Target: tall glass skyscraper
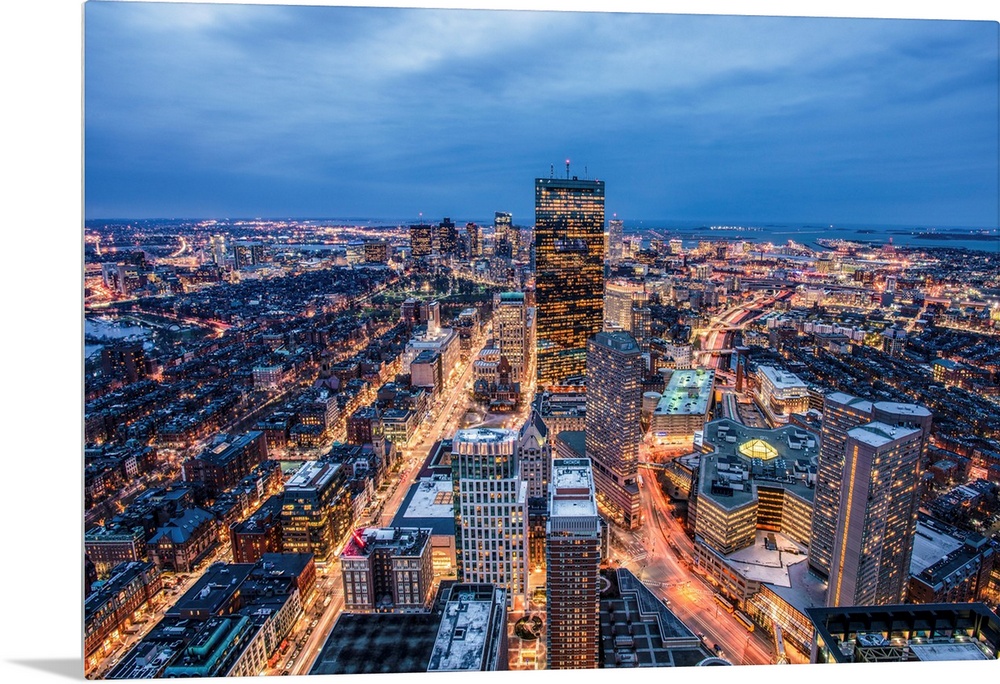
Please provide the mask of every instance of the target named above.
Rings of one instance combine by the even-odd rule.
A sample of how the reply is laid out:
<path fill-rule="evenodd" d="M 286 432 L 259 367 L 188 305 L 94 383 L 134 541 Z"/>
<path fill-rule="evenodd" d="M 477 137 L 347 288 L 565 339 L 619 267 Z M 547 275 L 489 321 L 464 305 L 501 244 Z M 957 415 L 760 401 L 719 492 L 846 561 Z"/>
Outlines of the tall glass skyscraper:
<path fill-rule="evenodd" d="M 535 223 L 534 238 L 537 320 L 536 328 L 538 381 L 540 385 L 559 385 L 569 379 L 585 375 L 587 340 L 603 329 L 604 227 L 604 181 L 573 179 L 539 178 L 535 179 Z"/>

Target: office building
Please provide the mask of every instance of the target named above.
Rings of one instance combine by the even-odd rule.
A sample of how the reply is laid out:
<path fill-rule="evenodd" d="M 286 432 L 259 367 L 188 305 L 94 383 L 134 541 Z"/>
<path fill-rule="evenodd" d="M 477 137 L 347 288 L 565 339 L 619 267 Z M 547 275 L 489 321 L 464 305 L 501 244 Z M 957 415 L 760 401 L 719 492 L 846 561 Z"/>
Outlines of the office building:
<path fill-rule="evenodd" d="M 511 367 L 511 381 L 516 382 L 526 382 L 529 365 L 529 318 L 524 294 L 520 292 L 504 292 L 494 295 L 494 330 L 497 344 L 501 357 L 506 358 Z"/>
<path fill-rule="evenodd" d="M 600 332 L 589 340 L 587 350 L 587 377 L 585 432 L 586 455 L 593 460 L 594 478 L 599 502 L 612 519 L 630 529 L 641 526 L 641 520 L 637 475 L 640 439 L 641 385 L 643 362 L 639 347 L 632 336 L 623 332 Z"/>
<path fill-rule="evenodd" d="M 512 606 L 519 605 L 526 597 L 528 564 L 527 485 L 522 479 L 520 464 L 517 457 L 517 432 L 507 429 L 476 428 L 456 431 L 452 445 L 452 474 L 456 516 L 456 551 L 459 579 L 464 582 L 492 584 L 507 590 L 507 599 Z"/>
<path fill-rule="evenodd" d="M 433 252 L 433 238 L 434 228 L 429 224 L 414 224 L 409 227 L 411 254 L 412 258 L 419 258 L 430 257 Z"/>
<path fill-rule="evenodd" d="M 614 329 L 621 329 L 634 334 L 632 328 L 633 315 L 632 310 L 634 305 L 643 306 L 648 302 L 648 295 L 644 283 L 625 280 L 613 280 L 606 283 L 604 294 L 604 318 L 606 325 Z"/>
<path fill-rule="evenodd" d="M 527 498 L 547 498 L 552 454 L 552 444 L 548 437 L 549 431 L 541 417 L 536 410 L 532 410 L 529 417 L 521 427 L 518 435 L 517 452 L 523 480 L 527 483 Z"/>
<path fill-rule="evenodd" d="M 894 426 L 879 422 L 872 422 L 848 431 L 845 446 L 845 458 L 827 601 L 828 606 L 866 606 L 903 603 L 907 587 L 917 512 L 922 434 L 920 429 Z"/>
<path fill-rule="evenodd" d="M 510 600 L 505 589 L 489 584 L 460 583 L 449 586 L 447 597 L 442 597 L 444 605 L 439 628 L 427 667 L 427 672 L 457 672 L 506 670 L 508 658 L 507 613 Z"/>
<path fill-rule="evenodd" d="M 600 639 L 600 593 L 601 525 L 597 510 L 591 465 L 588 459 L 557 459 L 553 460 L 549 496 L 546 536 L 546 652 L 548 669 L 592 669 L 598 666 Z"/>
<path fill-rule="evenodd" d="M 204 484 L 210 496 L 215 496 L 235 486 L 239 481 L 268 458 L 266 438 L 263 432 L 255 430 L 241 435 L 224 436 L 197 456 L 183 462 L 184 481 Z"/>
<path fill-rule="evenodd" d="M 793 413 L 805 413 L 809 407 L 809 394 L 807 385 L 794 374 L 772 366 L 762 365 L 758 367 L 757 378 L 759 383 L 757 397 L 758 402 L 774 425 L 788 423 L 789 415 Z"/>
<path fill-rule="evenodd" d="M 494 225 L 495 253 L 498 257 L 509 259 L 515 256 L 517 251 L 516 229 L 513 228 L 511 212 L 495 212 Z"/>
<path fill-rule="evenodd" d="M 466 254 L 471 259 L 477 259 L 483 255 L 483 249 L 481 229 L 477 224 L 473 222 L 466 223 Z"/>
<path fill-rule="evenodd" d="M 534 240 L 536 287 L 537 376 L 540 385 L 559 385 L 569 379 L 582 377 L 586 371 L 587 341 L 603 328 L 604 254 L 604 182 L 573 179 L 538 178 L 535 182 L 535 227 Z"/>
<path fill-rule="evenodd" d="M 102 526 L 98 526 L 87 531 L 85 535 L 85 554 L 95 566 L 95 571 L 99 579 L 107 578 L 115 567 L 124 562 L 145 560 L 147 556 L 146 534 L 143 528 L 139 526 L 127 529 Z"/>
<path fill-rule="evenodd" d="M 458 232 L 455 224 L 451 219 L 446 217 L 440 223 L 437 227 L 435 236 L 436 250 L 440 255 L 452 255 L 457 251 L 458 245 Z"/>
<path fill-rule="evenodd" d="M 245 520 L 234 523 L 230 526 L 230 537 L 234 563 L 255 563 L 266 553 L 280 553 L 282 549 L 281 532 L 281 511 L 283 500 L 282 494 L 275 494 L 269 498 L 253 513 Z"/>
<path fill-rule="evenodd" d="M 608 237 L 608 256 L 607 254 L 608 263 L 614 266 L 619 264 L 623 258 L 623 221 L 619 219 L 611 219 L 609 222 Z"/>
<path fill-rule="evenodd" d="M 600 597 L 600 623 L 601 635 L 599 668 L 676 667 L 715 665 L 731 665 L 728 661 L 717 657 L 701 639 L 664 605 L 663 601 L 626 568 L 605 570 L 601 575 L 610 584 Z"/>
<path fill-rule="evenodd" d="M 347 487 L 347 469 L 341 464 L 318 461 L 306 461 L 286 483 L 282 509 L 282 541 L 284 553 L 312 553 L 318 563 L 326 562 L 333 556 L 336 547 L 349 530 L 352 514 L 350 493 Z"/>
<path fill-rule="evenodd" d="M 264 257 L 264 248 L 262 243 L 258 242 L 235 242 L 234 247 L 235 267 L 240 270 L 263 263 Z"/>
<path fill-rule="evenodd" d="M 104 346 L 101 350 L 101 364 L 102 372 L 106 377 L 119 379 L 127 383 L 135 382 L 148 376 L 147 362 L 143 342 L 124 342 Z"/>
<path fill-rule="evenodd" d="M 663 393 L 659 397 L 650 417 L 650 429 L 655 444 L 693 448 L 695 432 L 703 429 L 710 413 L 713 405 L 715 372 L 713 370 L 697 369 L 674 371 Z"/>
<path fill-rule="evenodd" d="M 381 239 L 380 241 L 369 241 L 364 243 L 364 261 L 367 263 L 385 263 L 388 261 L 389 251 L 388 243 Z"/>
<path fill-rule="evenodd" d="M 432 530 L 417 528 L 366 528 L 355 530 L 341 552 L 340 559 L 345 597 L 344 610 L 353 612 L 424 611 L 429 605 L 433 574 L 430 537 Z"/>

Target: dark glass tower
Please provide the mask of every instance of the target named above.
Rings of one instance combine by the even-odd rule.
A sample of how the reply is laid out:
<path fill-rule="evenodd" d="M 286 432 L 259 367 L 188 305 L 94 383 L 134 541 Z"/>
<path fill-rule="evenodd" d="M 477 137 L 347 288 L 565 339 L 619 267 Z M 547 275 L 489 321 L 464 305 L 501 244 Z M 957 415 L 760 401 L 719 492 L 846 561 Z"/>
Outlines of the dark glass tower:
<path fill-rule="evenodd" d="M 575 177 L 571 179 L 539 178 L 535 180 L 535 228 L 534 233 L 537 321 L 536 327 L 538 380 L 540 385 L 556 385 L 585 374 L 587 340 L 602 330 L 603 316 L 604 237 L 604 209 L 605 185 L 603 181 L 579 180 Z"/>

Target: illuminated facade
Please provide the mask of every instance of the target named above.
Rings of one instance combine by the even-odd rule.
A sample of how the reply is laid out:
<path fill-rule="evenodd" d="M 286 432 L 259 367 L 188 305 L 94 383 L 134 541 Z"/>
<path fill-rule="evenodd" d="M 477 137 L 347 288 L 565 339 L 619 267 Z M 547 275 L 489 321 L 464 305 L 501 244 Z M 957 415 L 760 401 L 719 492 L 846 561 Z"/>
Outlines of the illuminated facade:
<path fill-rule="evenodd" d="M 718 554 L 726 555 L 755 544 L 757 530 L 779 532 L 798 544 L 809 545 L 814 490 L 811 486 L 811 467 L 818 450 L 815 436 L 793 425 L 775 430 L 752 428 L 728 419 L 720 419 L 706 424 L 704 437 L 706 448 L 712 450 L 700 456 L 697 501 L 693 514 L 689 512 L 696 537 L 696 548 L 706 546 Z"/>
<path fill-rule="evenodd" d="M 569 378 L 582 376 L 586 371 L 587 341 L 603 328 L 604 218 L 605 182 L 573 179 L 537 178 L 535 182 L 535 220 L 534 243 L 536 279 L 537 335 L 537 372 L 539 385 L 557 385 Z"/>
<path fill-rule="evenodd" d="M 613 219 L 609 222 L 608 239 L 608 262 L 613 265 L 620 263 L 623 257 L 623 221 L 619 219 Z"/>
<path fill-rule="evenodd" d="M 492 584 L 507 590 L 507 600 L 511 606 L 522 605 L 526 597 L 528 565 L 528 532 L 527 485 L 522 479 L 517 452 L 518 432 L 507 429 L 477 428 L 456 431 L 452 445 L 452 472 L 456 517 L 456 552 L 459 580 L 463 582 Z"/>
<path fill-rule="evenodd" d="M 600 332 L 588 342 L 585 433 L 586 455 L 593 460 L 594 477 L 599 502 L 615 521 L 631 529 L 641 525 L 637 472 L 641 434 L 640 418 L 641 408 L 641 384 L 643 362 L 639 346 L 630 334 L 622 332 Z"/>
<path fill-rule="evenodd" d="M 430 536 L 433 530 L 416 528 L 368 528 L 355 530 L 340 555 L 343 584 L 345 592 L 345 610 L 352 612 L 389 611 L 397 612 L 423 611 L 429 603 L 432 585 L 433 573 Z"/>
<path fill-rule="evenodd" d="M 811 538 L 809 549 L 809 567 L 816 574 L 824 579 L 829 577 L 840 496 L 840 486 L 843 473 L 844 449 L 848 431 L 870 421 L 872 402 L 842 393 L 836 392 L 825 395 L 824 400 L 820 455 L 818 463 Z"/>
<path fill-rule="evenodd" d="M 312 553 L 318 563 L 331 559 L 337 544 L 347 533 L 351 520 L 350 494 L 346 487 L 347 470 L 340 464 L 308 460 L 285 485 L 281 516 L 282 520 L 282 543 L 284 553 Z"/>
<path fill-rule="evenodd" d="M 600 591 L 601 525 L 597 511 L 592 473 L 589 459 L 557 459 L 553 460 L 548 504 L 549 512 L 546 533 L 546 652 L 548 669 L 592 669 L 598 667 L 600 636 Z"/>
<path fill-rule="evenodd" d="M 433 248 L 434 227 L 429 224 L 417 224 L 409 226 L 411 252 L 411 256 L 416 258 L 432 256 Z"/>
<path fill-rule="evenodd" d="M 528 315 L 524 294 L 520 292 L 505 292 L 494 295 L 494 325 L 498 348 L 501 356 L 506 358 L 511 367 L 511 380 L 515 382 L 523 382 L 527 380 L 526 373 L 528 366 L 529 342 Z"/>
<path fill-rule="evenodd" d="M 922 433 L 920 429 L 894 426 L 879 422 L 872 422 L 848 431 L 845 447 L 845 458 L 838 519 L 834 544 L 828 595 L 828 606 L 865 606 L 903 603 L 908 580 L 917 513 Z"/>
<path fill-rule="evenodd" d="M 825 579 L 830 576 L 836 531 L 841 515 L 841 486 L 845 476 L 845 449 L 849 431 L 872 421 L 878 421 L 894 427 L 916 428 L 921 432 L 920 454 L 921 463 L 926 452 L 932 421 L 932 413 L 924 406 L 891 402 L 871 402 L 843 393 L 836 392 L 825 395 L 824 399 L 820 457 L 818 462 L 814 510 L 809 555 L 809 567 L 812 572 Z"/>

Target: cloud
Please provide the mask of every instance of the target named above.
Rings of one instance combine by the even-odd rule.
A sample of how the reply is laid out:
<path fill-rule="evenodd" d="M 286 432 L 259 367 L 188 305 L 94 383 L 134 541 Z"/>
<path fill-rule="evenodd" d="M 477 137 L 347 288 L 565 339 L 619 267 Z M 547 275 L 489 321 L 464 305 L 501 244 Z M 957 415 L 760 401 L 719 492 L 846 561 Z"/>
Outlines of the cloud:
<path fill-rule="evenodd" d="M 169 188 L 171 174 L 216 178 L 218 187 L 351 187 L 346 213 L 394 211 L 387 178 L 394 179 L 400 203 L 416 204 L 421 197 L 473 207 L 502 200 L 519 177 L 518 204 L 530 206 L 530 177 L 568 155 L 589 166 L 589 173 L 639 179 L 626 188 L 637 212 L 669 210 L 656 196 L 699 193 L 699 187 L 757 187 L 764 177 L 774 184 L 795 185 L 804 173 L 818 185 L 845 181 L 853 170 L 877 183 L 881 168 L 928 184 L 938 169 L 979 169 L 996 145 L 996 30 L 988 23 L 522 12 L 451 11 L 237 5 L 157 5 L 90 2 L 86 7 L 86 116 L 88 196 L 113 198 L 115 178 L 156 168 L 158 181 Z M 987 211 L 996 205 L 995 195 L 979 202 Z"/>

